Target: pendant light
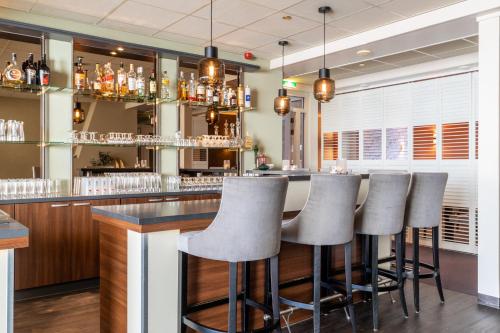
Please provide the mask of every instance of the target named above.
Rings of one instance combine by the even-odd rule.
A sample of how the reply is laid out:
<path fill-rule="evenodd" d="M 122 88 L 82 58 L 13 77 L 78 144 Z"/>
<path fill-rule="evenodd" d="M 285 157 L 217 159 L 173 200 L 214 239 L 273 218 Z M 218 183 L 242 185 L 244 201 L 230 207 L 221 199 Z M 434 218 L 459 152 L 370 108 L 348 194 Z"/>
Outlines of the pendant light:
<path fill-rule="evenodd" d="M 282 87 L 283 88 L 279 89 L 278 95 L 279 96 L 274 99 L 274 110 L 278 115 L 283 116 L 289 113 L 290 111 L 290 100 L 288 96 L 287 95 L 287 90 L 283 87 L 284 73 L 284 54 L 285 46 L 289 44 L 288 43 L 287 41 L 279 41 L 279 45 L 282 46 Z"/>
<path fill-rule="evenodd" d="M 322 103 L 329 102 L 334 97 L 335 93 L 335 81 L 330 78 L 330 70 L 326 66 L 326 14 L 332 11 L 329 6 L 324 6 L 319 8 L 319 12 L 323 14 L 324 20 L 323 28 L 324 36 L 324 46 L 323 63 L 323 67 L 319 71 L 319 77 L 314 83 L 314 95 L 315 99 Z"/>
<path fill-rule="evenodd" d="M 207 107 L 207 110 L 205 115 L 206 117 L 206 121 L 209 125 L 213 125 L 218 123 L 219 119 L 219 113 L 216 106 L 212 104 Z"/>
<path fill-rule="evenodd" d="M 210 5 L 210 46 L 205 47 L 205 57 L 201 59 L 198 65 L 198 72 L 199 80 L 202 84 L 207 85 L 214 86 L 222 84 L 224 80 L 224 65 L 222 61 L 218 59 L 218 48 L 212 45 L 213 39 L 213 0 L 211 0 Z"/>
<path fill-rule="evenodd" d="M 80 102 L 76 101 L 74 104 L 73 115 L 73 123 L 75 124 L 79 124 L 85 121 L 85 113 Z"/>

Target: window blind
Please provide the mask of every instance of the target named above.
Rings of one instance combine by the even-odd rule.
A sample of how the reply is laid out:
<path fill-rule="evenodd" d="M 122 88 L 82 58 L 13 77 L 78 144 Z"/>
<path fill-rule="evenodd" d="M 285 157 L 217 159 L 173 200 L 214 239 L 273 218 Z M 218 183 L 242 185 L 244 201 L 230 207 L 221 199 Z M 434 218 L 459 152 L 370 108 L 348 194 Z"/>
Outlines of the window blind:
<path fill-rule="evenodd" d="M 413 127 L 413 160 L 436 160 L 436 125 L 432 124 L 433 125 L 429 125 L 417 126 Z"/>
<path fill-rule="evenodd" d="M 338 132 L 329 132 L 323 134 L 323 159 L 326 160 L 337 160 L 338 158 Z"/>
<path fill-rule="evenodd" d="M 363 160 L 382 160 L 382 129 L 371 129 L 369 130 L 363 130 Z"/>
<path fill-rule="evenodd" d="M 349 160 L 359 160 L 359 131 L 343 131 L 342 134 L 342 158 Z"/>
<path fill-rule="evenodd" d="M 459 123 L 450 123 L 442 125 L 442 160 L 451 159 L 469 159 L 469 122 L 461 122 Z"/>
<path fill-rule="evenodd" d="M 390 128 L 386 129 L 386 160 L 408 160 L 408 130 L 405 126 L 404 128 Z"/>

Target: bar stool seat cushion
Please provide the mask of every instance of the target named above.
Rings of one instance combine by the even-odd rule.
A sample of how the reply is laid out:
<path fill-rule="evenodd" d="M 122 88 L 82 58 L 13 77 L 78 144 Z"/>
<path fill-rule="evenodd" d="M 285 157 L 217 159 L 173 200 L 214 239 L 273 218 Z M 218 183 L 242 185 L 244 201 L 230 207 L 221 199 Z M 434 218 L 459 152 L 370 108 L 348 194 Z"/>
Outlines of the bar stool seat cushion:
<path fill-rule="evenodd" d="M 345 244 L 352 241 L 353 237 L 353 228 L 355 207 L 361 180 L 360 175 L 312 175 L 309 195 L 305 206 L 299 214 L 294 219 L 286 221 L 282 226 L 282 240 L 288 242 L 300 244 L 316 246 Z"/>
<path fill-rule="evenodd" d="M 281 241 L 281 223 L 288 182 L 288 177 L 226 177 L 224 181 L 221 205 L 217 214 L 212 223 L 204 231 L 190 232 L 180 234 L 178 240 L 178 249 L 188 254 L 208 259 L 230 262 L 242 262 L 266 259 L 275 256 L 279 253 Z"/>

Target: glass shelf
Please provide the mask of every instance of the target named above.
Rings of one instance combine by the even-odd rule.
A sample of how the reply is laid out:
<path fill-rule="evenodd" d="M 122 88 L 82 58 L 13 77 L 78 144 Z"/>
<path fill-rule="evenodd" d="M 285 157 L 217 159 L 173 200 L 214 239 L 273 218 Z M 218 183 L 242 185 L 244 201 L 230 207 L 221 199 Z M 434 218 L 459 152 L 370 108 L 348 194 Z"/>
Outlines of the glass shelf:
<path fill-rule="evenodd" d="M 182 146 L 167 144 L 141 144 L 137 143 L 127 144 L 97 143 L 78 143 L 46 141 L 0 141 L 0 145 L 36 145 L 41 147 L 56 146 L 75 146 L 108 147 L 131 147 L 135 148 L 142 147 L 153 149 L 216 149 L 237 150 L 241 150 L 245 148 L 241 147 L 231 147 L 197 146 Z"/>

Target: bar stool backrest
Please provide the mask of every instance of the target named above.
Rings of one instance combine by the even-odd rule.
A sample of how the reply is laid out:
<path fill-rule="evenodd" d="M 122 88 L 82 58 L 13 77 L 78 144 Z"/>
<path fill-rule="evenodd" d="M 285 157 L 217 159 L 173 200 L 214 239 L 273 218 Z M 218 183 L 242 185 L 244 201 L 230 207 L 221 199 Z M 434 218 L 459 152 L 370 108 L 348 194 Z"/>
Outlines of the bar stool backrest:
<path fill-rule="evenodd" d="M 279 253 L 281 241 L 281 223 L 288 183 L 288 177 L 224 177 L 221 203 L 219 211 L 214 220 L 206 230 L 201 233 L 197 239 L 209 253 L 206 253 L 207 257 L 230 262 L 239 262 L 259 260 L 273 257 Z"/>
<path fill-rule="evenodd" d="M 348 243 L 353 240 L 354 215 L 359 188 L 361 180 L 361 176 L 357 175 L 311 175 L 311 181 L 309 195 L 306 203 L 299 215 L 289 222 L 291 227 L 287 232 L 287 236 L 295 238 L 296 243 L 312 245 L 336 245 Z"/>
<path fill-rule="evenodd" d="M 429 228 L 439 226 L 445 189 L 448 177 L 448 173 L 416 172 L 412 174 L 411 186 L 406 205 L 405 218 L 405 222 L 407 226 L 415 228 Z"/>
<path fill-rule="evenodd" d="M 396 173 L 392 174 L 386 173 L 377 173 L 375 174 L 370 174 L 369 187 L 367 197 L 361 207 L 356 211 L 355 224 L 356 232 L 361 234 L 374 235 L 391 235 L 401 233 L 403 226 L 406 200 L 410 178 L 410 173 Z"/>

